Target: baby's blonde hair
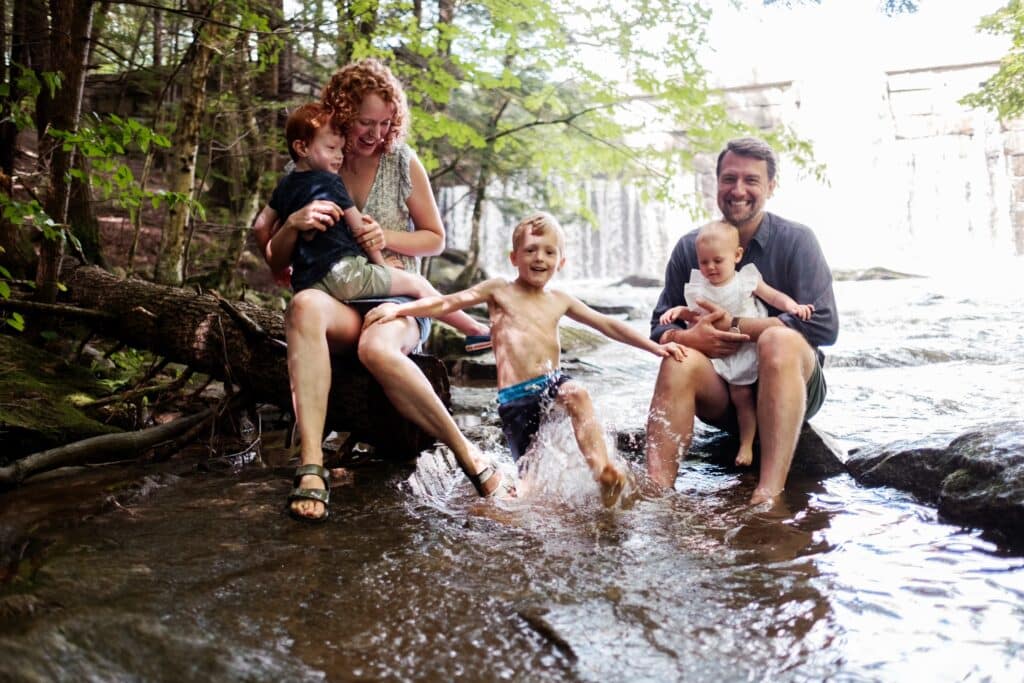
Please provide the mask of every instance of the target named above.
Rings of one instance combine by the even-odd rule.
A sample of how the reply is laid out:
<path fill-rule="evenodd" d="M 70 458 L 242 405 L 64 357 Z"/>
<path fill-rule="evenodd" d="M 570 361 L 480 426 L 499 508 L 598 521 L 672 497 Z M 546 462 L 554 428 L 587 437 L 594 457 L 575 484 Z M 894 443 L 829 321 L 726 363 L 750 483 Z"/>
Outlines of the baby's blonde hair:
<path fill-rule="evenodd" d="M 739 232 L 736 227 L 722 220 L 715 220 L 704 225 L 699 229 L 696 241 L 697 244 L 714 241 L 718 239 L 722 239 L 739 246 Z"/>
<path fill-rule="evenodd" d="M 565 238 L 563 230 L 559 222 L 552 214 L 542 211 L 537 211 L 523 218 L 515 227 L 512 234 L 512 250 L 517 250 L 520 246 L 527 231 L 533 235 L 543 235 L 549 230 L 553 231 L 557 238 L 559 251 L 565 252 Z"/>

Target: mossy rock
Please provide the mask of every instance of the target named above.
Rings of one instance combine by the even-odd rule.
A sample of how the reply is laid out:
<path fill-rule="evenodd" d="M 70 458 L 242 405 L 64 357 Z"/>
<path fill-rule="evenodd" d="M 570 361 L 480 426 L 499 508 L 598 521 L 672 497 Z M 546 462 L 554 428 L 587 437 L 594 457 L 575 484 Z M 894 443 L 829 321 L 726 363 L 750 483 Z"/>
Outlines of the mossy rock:
<path fill-rule="evenodd" d="M 4 397 L 0 402 L 0 465 L 5 465 L 24 455 L 94 436 L 121 431 L 90 418 L 80 411 L 79 407 L 109 392 L 86 368 L 68 364 L 66 360 L 32 345 L 19 336 L 0 334 L 0 396 Z"/>

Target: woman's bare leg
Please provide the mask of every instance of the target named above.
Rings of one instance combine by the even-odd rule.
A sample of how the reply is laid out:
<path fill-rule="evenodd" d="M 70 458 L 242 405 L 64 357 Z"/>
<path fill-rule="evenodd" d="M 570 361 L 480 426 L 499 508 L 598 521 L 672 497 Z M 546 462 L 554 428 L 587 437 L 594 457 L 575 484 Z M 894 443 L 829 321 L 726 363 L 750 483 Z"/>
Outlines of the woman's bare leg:
<path fill-rule="evenodd" d="M 465 438 L 427 379 L 407 354 L 415 348 L 419 341 L 419 330 L 414 319 L 405 318 L 382 324 L 375 324 L 363 331 L 358 347 L 359 359 L 380 384 L 386 395 L 398 412 L 449 447 L 465 472 L 472 476 L 478 475 L 488 463 L 483 462 L 479 450 Z M 490 493 L 502 483 L 500 477 L 495 476 L 485 482 L 485 493 Z"/>
<path fill-rule="evenodd" d="M 410 296 L 418 299 L 433 296 L 440 296 L 439 292 L 422 276 L 393 268 L 391 272 L 392 278 L 390 294 Z M 448 314 L 438 319 L 457 329 L 465 335 L 486 335 L 490 332 L 489 327 L 477 321 L 465 312 L 460 310 Z"/>
<path fill-rule="evenodd" d="M 308 289 L 296 294 L 286 312 L 285 328 L 288 345 L 288 367 L 294 408 L 301 442 L 300 449 L 300 464 L 323 464 L 322 442 L 331 377 L 330 351 L 354 347 L 361 328 L 361 317 L 352 309 L 320 290 Z M 322 502 L 311 500 L 295 500 L 290 504 L 294 513 L 311 518 L 321 518 L 326 511 Z M 319 477 L 310 475 L 302 478 L 298 484 L 300 488 L 321 489 L 324 485 Z"/>
<path fill-rule="evenodd" d="M 737 385 L 729 384 L 730 396 L 736 412 L 739 429 L 739 448 L 735 460 L 736 466 L 747 466 L 751 464 L 753 452 L 753 443 L 757 428 L 757 419 L 753 389 L 753 385 Z"/>

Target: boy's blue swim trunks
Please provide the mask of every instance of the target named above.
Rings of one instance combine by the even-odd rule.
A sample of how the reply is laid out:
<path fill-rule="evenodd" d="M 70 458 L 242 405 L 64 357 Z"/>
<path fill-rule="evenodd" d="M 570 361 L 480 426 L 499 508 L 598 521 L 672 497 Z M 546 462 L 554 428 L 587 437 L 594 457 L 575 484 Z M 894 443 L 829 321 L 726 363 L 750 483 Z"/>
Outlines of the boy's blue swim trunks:
<path fill-rule="evenodd" d="M 517 461 L 526 451 L 539 428 L 542 416 L 554 401 L 560 386 L 573 378 L 560 371 L 539 376 L 518 384 L 499 390 L 498 397 L 499 406 L 498 411 L 501 419 L 503 432 L 508 442 L 513 460 Z"/>

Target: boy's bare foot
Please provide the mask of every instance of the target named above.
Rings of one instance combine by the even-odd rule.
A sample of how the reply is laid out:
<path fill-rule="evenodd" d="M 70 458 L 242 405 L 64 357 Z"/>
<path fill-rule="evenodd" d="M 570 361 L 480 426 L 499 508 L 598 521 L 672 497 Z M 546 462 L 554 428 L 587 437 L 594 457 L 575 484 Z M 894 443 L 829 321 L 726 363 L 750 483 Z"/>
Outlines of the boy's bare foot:
<path fill-rule="evenodd" d="M 743 447 L 741 446 L 735 459 L 735 466 L 749 466 L 752 462 L 752 456 L 753 454 L 752 447 Z"/>
<path fill-rule="evenodd" d="M 596 479 L 601 491 L 602 502 L 605 507 L 612 507 L 617 503 L 627 483 L 630 479 L 630 471 L 618 468 L 609 462 L 603 469 Z"/>

